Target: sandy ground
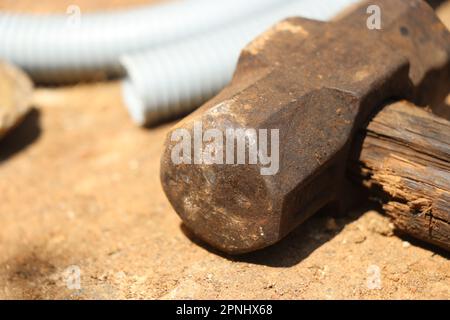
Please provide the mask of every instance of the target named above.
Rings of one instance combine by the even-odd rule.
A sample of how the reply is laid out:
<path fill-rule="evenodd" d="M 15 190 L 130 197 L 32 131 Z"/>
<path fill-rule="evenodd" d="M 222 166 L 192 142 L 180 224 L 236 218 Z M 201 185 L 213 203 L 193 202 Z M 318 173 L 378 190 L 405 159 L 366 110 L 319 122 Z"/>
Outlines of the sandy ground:
<path fill-rule="evenodd" d="M 379 213 L 368 208 L 338 216 L 330 212 L 314 217 L 279 244 L 265 250 L 236 258 L 223 256 L 192 238 L 185 230 L 163 194 L 159 181 L 159 159 L 162 149 L 162 141 L 170 125 L 165 125 L 152 129 L 139 129 L 130 120 L 120 98 L 119 83 L 111 82 L 54 89 L 37 89 L 35 97 L 35 108 L 21 125 L 0 143 L 0 298 L 65 299 L 111 299 L 125 298 L 138 299 L 207 298 L 242 299 L 246 298 L 303 299 L 368 299 L 372 298 L 411 299 L 450 298 L 450 270 L 449 255 L 434 248 L 394 235 L 388 220 Z M 57 11 L 68 1 L 40 1 L 38 10 Z M 29 8 L 30 1 L 0 1 L 0 7 Z M 446 6 L 445 16 L 449 18 L 450 6 Z M 142 1 L 114 1 L 121 4 Z M 88 6 L 91 1 L 77 1 Z"/>
<path fill-rule="evenodd" d="M 99 10 L 106 10 L 120 8 L 129 8 L 138 5 L 150 4 L 162 2 L 175 1 L 177 0 L 40 0 L 36 1 L 32 0 L 0 0 L 0 10 L 5 10 L 17 12 L 40 13 L 65 13 L 68 7 L 72 5 L 80 6 L 81 12 L 91 12 Z"/>

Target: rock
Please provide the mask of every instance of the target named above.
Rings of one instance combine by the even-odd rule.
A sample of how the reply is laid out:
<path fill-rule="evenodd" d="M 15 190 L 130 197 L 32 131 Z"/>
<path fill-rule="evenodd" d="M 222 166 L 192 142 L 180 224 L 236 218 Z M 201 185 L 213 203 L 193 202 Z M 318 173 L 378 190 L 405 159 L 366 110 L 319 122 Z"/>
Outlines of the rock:
<path fill-rule="evenodd" d="M 338 230 L 339 227 L 335 219 L 331 217 L 328 217 L 325 222 L 325 227 L 327 231 L 334 231 Z"/>
<path fill-rule="evenodd" d="M 356 233 L 358 234 L 353 235 L 352 240 L 352 242 L 356 244 L 360 244 L 364 242 L 367 238 L 364 234 L 360 233 Z"/>
<path fill-rule="evenodd" d="M 409 242 L 405 241 L 403 241 L 402 246 L 404 248 L 409 248 L 411 245 Z"/>
<path fill-rule="evenodd" d="M 390 237 L 394 235 L 394 229 L 395 229 L 394 225 L 390 222 L 388 218 L 382 216 L 378 213 L 375 211 L 371 211 L 367 214 L 370 214 L 372 218 L 369 222 L 368 229 L 372 232 L 386 237 Z"/>
<path fill-rule="evenodd" d="M 22 120 L 24 116 L 30 109 L 33 90 L 33 86 L 32 82 L 24 72 L 17 68 L 9 64 L 0 61 L 0 138 L 2 138 L 7 132 L 13 128 Z"/>

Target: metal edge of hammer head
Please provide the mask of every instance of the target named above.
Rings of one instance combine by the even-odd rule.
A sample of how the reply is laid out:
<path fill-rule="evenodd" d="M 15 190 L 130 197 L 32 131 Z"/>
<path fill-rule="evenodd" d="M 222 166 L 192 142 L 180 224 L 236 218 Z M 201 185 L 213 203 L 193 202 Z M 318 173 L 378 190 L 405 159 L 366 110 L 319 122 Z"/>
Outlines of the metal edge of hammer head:
<path fill-rule="evenodd" d="M 357 129 L 365 125 L 377 107 L 392 98 L 404 98 L 419 104 L 433 103 L 432 98 L 448 91 L 450 80 L 450 34 L 427 4 L 420 0 L 381 0 L 370 2 L 381 7 L 382 25 L 381 30 L 368 30 L 366 3 L 341 20 L 325 23 L 299 18 L 292 18 L 281 22 L 256 39 L 243 50 L 233 80 L 222 92 L 175 126 L 168 134 L 162 159 L 160 172 L 163 188 L 170 202 L 185 224 L 194 234 L 219 250 L 233 255 L 257 250 L 278 242 L 294 228 L 327 204 L 338 201 L 345 174 L 345 167 L 353 137 Z M 279 170 L 273 175 L 261 175 L 262 163 L 245 164 L 174 163 L 172 157 L 180 141 L 173 139 L 173 134 L 180 131 L 190 138 L 195 136 L 200 123 L 203 132 L 211 129 L 224 133 L 231 128 L 263 130 L 279 130 Z M 201 138 L 200 143 L 193 141 L 187 153 L 194 157 L 196 147 L 209 148 L 212 140 Z"/>

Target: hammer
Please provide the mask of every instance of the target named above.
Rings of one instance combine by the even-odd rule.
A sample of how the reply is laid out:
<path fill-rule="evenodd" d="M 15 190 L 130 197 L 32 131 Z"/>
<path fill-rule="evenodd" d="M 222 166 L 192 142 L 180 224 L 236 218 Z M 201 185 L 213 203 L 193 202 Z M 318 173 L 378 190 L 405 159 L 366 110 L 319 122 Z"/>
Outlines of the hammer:
<path fill-rule="evenodd" d="M 197 236 L 219 250 L 232 254 L 240 254 L 260 249 L 275 243 L 319 210 L 328 205 L 340 206 L 343 196 L 347 168 L 355 138 L 361 128 L 365 128 L 376 112 L 389 101 L 406 100 L 419 106 L 436 105 L 445 98 L 450 88 L 450 34 L 428 5 L 420 0 L 380 0 L 369 3 L 380 12 L 380 27 L 370 27 L 367 2 L 339 20 L 327 23 L 299 18 L 292 18 L 282 21 L 250 43 L 242 52 L 231 83 L 215 97 L 176 125 L 168 134 L 161 162 L 161 181 L 168 199 L 187 227 Z"/>

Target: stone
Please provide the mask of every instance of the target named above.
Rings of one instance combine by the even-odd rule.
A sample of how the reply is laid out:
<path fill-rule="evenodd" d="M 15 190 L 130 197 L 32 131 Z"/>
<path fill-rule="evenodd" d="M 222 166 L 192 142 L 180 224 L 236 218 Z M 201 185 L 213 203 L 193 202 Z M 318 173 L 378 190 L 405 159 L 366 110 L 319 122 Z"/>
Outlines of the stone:
<path fill-rule="evenodd" d="M 33 89 L 33 83 L 25 73 L 16 67 L 0 61 L 0 138 L 17 125 L 24 117 L 31 108 L 31 104 Z"/>

